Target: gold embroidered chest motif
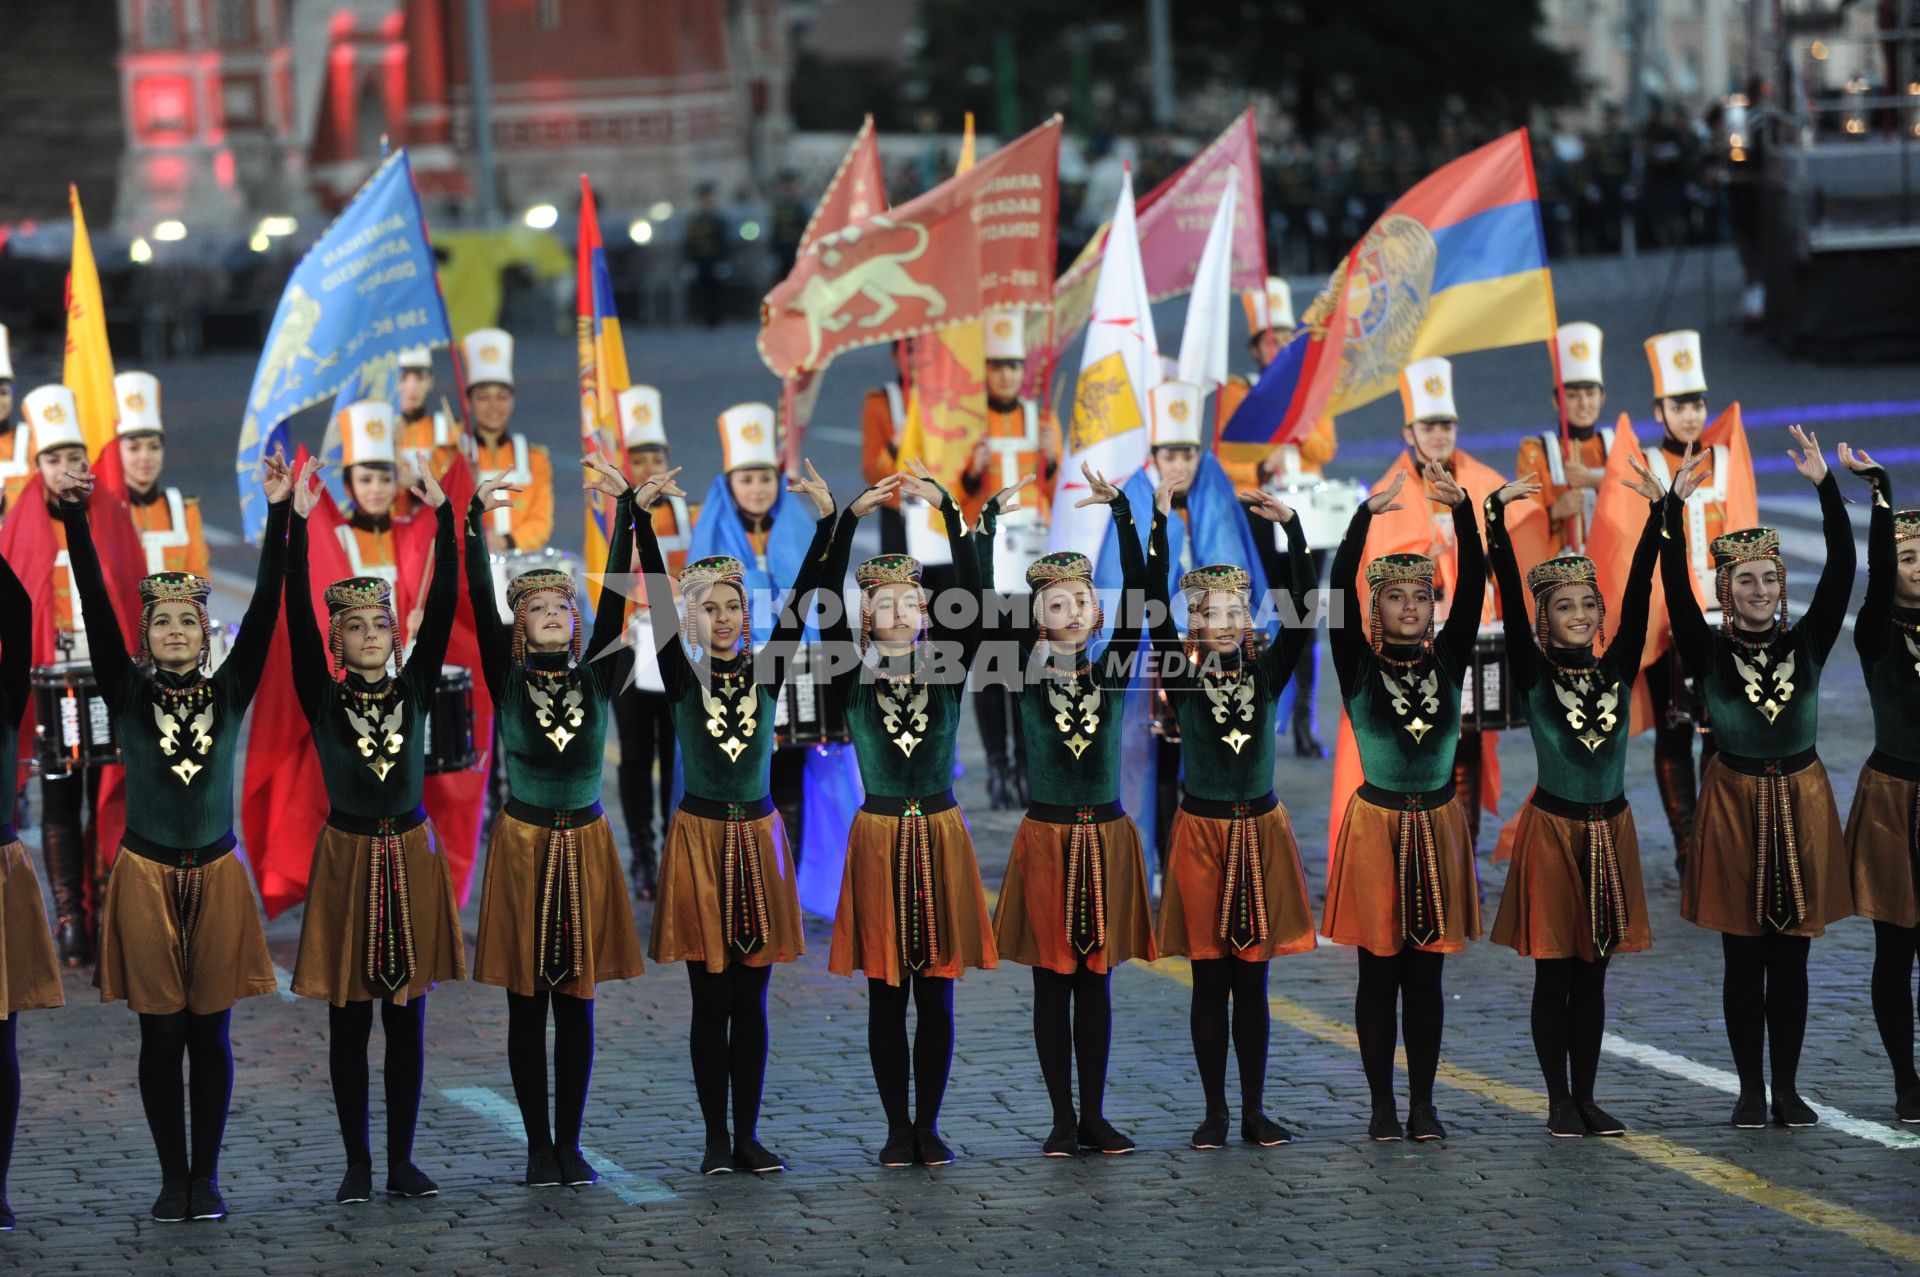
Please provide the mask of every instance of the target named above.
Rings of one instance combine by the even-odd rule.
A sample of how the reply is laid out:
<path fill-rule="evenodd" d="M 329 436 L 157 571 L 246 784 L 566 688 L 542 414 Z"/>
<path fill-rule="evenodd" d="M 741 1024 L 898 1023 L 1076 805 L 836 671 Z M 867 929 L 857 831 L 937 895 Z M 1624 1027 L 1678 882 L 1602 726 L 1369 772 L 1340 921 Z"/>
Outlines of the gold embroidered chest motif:
<path fill-rule="evenodd" d="M 348 725 L 356 734 L 355 745 L 361 757 L 379 780 L 383 781 L 395 766 L 405 743 L 401 728 L 404 718 L 405 700 L 396 696 L 389 708 L 381 698 L 350 697 L 342 702 Z M 355 709 L 358 700 L 364 713 Z"/>
<path fill-rule="evenodd" d="M 548 729 L 544 734 L 558 752 L 563 752 L 577 735 L 585 717 L 585 691 L 576 679 L 569 676 L 546 678 L 537 676 L 528 682 L 527 687 L 537 724 Z"/>
<path fill-rule="evenodd" d="M 702 704 L 707 716 L 704 727 L 730 762 L 737 762 L 756 732 L 759 705 L 757 691 L 742 675 L 716 674 L 712 682 L 720 689 L 718 694 L 709 686 L 701 686 Z"/>
<path fill-rule="evenodd" d="M 1920 643 L 1912 632 L 1903 632 L 1903 638 L 1909 655 L 1913 660 L 1913 671 L 1916 677 L 1920 677 Z"/>
<path fill-rule="evenodd" d="M 1048 678 L 1047 689 L 1049 704 L 1054 712 L 1054 726 L 1064 739 L 1063 743 L 1077 760 L 1092 743 L 1091 737 L 1099 729 L 1102 698 L 1101 689 L 1087 677 L 1083 684 L 1081 673 L 1062 679 Z"/>
<path fill-rule="evenodd" d="M 1617 680 L 1605 676 L 1597 669 L 1570 670 L 1556 666 L 1551 669 L 1549 680 L 1555 696 L 1562 707 L 1564 720 L 1578 742 L 1592 753 L 1607 741 L 1619 724 L 1620 685 Z"/>
<path fill-rule="evenodd" d="M 923 741 L 929 725 L 929 718 L 926 712 L 929 700 L 929 687 L 924 683 L 883 680 L 876 685 L 875 702 L 882 715 L 882 728 L 903 755 L 910 757 L 917 745 Z M 902 689 L 907 689 L 904 697 L 900 694 Z"/>
<path fill-rule="evenodd" d="M 1776 657 L 1769 648 L 1751 650 L 1749 661 L 1738 651 L 1733 652 L 1733 664 L 1743 683 L 1746 696 L 1750 704 L 1756 706 L 1769 723 L 1773 723 L 1791 700 L 1796 691 L 1797 653 L 1790 648 L 1784 657 Z"/>
<path fill-rule="evenodd" d="M 165 757 L 179 759 L 169 769 L 187 786 L 204 768 L 204 763 L 195 760 L 208 758 L 214 745 L 213 730 L 215 708 L 211 682 L 203 679 L 188 687 L 176 689 L 155 685 L 154 718 L 159 734 L 158 746 Z"/>
<path fill-rule="evenodd" d="M 1228 726 L 1233 719 L 1239 720 L 1219 739 L 1237 754 L 1254 737 L 1240 729 L 1240 724 L 1253 724 L 1256 710 L 1256 693 L 1253 679 L 1241 672 L 1227 677 L 1201 676 L 1201 687 L 1207 698 L 1209 711 L 1216 725 Z"/>
<path fill-rule="evenodd" d="M 1410 720 L 1400 724 L 1418 744 L 1437 724 L 1426 721 L 1425 715 L 1438 716 L 1439 707 L 1440 674 L 1437 667 L 1423 663 L 1403 670 L 1397 675 L 1390 669 L 1382 668 L 1381 678 L 1389 697 L 1392 710 L 1400 718 Z"/>

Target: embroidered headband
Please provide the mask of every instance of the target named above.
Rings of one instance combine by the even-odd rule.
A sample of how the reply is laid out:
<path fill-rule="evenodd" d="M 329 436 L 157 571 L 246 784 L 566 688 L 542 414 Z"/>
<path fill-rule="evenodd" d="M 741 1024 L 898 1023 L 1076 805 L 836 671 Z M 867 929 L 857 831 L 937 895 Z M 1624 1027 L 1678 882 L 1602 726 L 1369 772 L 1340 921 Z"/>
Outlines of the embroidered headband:
<path fill-rule="evenodd" d="M 331 585 L 323 592 L 330 614 L 337 614 L 354 609 L 370 607 L 392 608 L 393 585 L 383 578 L 366 576 L 346 578 Z"/>
<path fill-rule="evenodd" d="M 144 605 L 149 607 L 162 602 L 190 602 L 204 609 L 210 597 L 211 587 L 209 580 L 188 572 L 168 571 L 144 576 L 137 586 Z"/>
<path fill-rule="evenodd" d="M 1250 593 L 1251 581 L 1247 570 L 1236 565 L 1216 564 L 1196 568 L 1182 575 L 1179 584 L 1183 592 L 1227 591 L 1245 593 Z"/>
<path fill-rule="evenodd" d="M 1597 585 L 1597 567 L 1591 559 L 1583 556 L 1565 555 L 1546 560 L 1529 570 L 1526 577 L 1526 585 L 1537 601 L 1560 586 L 1582 584 Z"/>
<path fill-rule="evenodd" d="M 1366 569 L 1366 578 L 1369 586 L 1375 589 L 1383 585 L 1399 582 L 1419 582 L 1432 584 L 1437 572 L 1435 561 L 1426 555 L 1407 553 L 1395 553 L 1378 556 L 1369 562 Z"/>
<path fill-rule="evenodd" d="M 1920 510 L 1897 511 L 1893 516 L 1896 542 L 1920 538 Z"/>
<path fill-rule="evenodd" d="M 718 555 L 702 558 L 687 564 L 679 571 L 677 579 L 683 590 L 725 582 L 743 588 L 746 569 L 742 561 L 732 556 Z"/>
<path fill-rule="evenodd" d="M 857 566 L 854 573 L 856 582 L 863 590 L 884 584 L 918 584 L 922 581 L 923 565 L 910 555 L 894 553 L 869 558 Z"/>
<path fill-rule="evenodd" d="M 520 573 L 509 581 L 507 588 L 507 601 L 510 608 L 517 611 L 523 599 L 536 592 L 551 590 L 563 593 L 570 603 L 574 600 L 576 587 L 571 573 L 551 568 L 541 568 Z"/>
<path fill-rule="evenodd" d="M 1085 580 L 1091 582 L 1093 575 L 1093 564 L 1087 556 L 1075 551 L 1058 551 L 1049 553 L 1034 561 L 1026 570 L 1026 580 L 1030 589 L 1037 589 L 1045 585 L 1072 580 Z"/>
<path fill-rule="evenodd" d="M 1780 559 L 1780 541 L 1778 531 L 1765 527 L 1756 527 L 1724 534 L 1713 539 L 1710 544 L 1710 551 L 1715 569 L 1726 568 L 1757 559 Z"/>

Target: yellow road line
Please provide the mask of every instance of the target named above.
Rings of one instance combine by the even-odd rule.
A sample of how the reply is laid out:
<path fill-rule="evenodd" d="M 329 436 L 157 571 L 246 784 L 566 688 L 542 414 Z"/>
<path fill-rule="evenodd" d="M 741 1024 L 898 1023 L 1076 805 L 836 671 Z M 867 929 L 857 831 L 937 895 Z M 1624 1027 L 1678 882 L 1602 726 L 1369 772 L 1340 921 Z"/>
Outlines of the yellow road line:
<path fill-rule="evenodd" d="M 1644 1160 L 1687 1177 L 1704 1186 L 1843 1235 L 1863 1245 L 1910 1262 L 1920 1262 L 1920 1235 L 1895 1227 L 1853 1209 L 1768 1181 L 1733 1163 L 1658 1136 L 1633 1133 L 1615 1142 Z M 1511 1084 L 1442 1062 L 1438 1080 L 1456 1089 L 1537 1118 L 1546 1104 L 1546 1096 L 1527 1087 Z M 1294 1029 L 1357 1053 L 1360 1048 L 1353 1028 L 1280 995 L 1269 995 L 1271 1014 Z M 1191 969 L 1183 960 L 1170 959 L 1145 969 L 1191 989 Z"/>

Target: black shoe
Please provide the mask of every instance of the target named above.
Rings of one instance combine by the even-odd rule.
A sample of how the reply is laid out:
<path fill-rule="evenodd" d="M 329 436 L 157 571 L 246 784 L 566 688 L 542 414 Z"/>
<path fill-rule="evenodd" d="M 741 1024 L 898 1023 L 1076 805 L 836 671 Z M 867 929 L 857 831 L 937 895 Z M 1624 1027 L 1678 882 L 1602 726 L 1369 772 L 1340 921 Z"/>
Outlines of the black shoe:
<path fill-rule="evenodd" d="M 583 1157 L 579 1149 L 575 1148 L 557 1152 L 563 1185 L 575 1187 L 592 1185 L 600 1180 L 599 1172 Z"/>
<path fill-rule="evenodd" d="M 1103 1117 L 1082 1118 L 1076 1133 L 1076 1138 L 1081 1146 L 1106 1155 L 1119 1155 L 1131 1153 L 1135 1147 L 1134 1142 L 1120 1133 Z"/>
<path fill-rule="evenodd" d="M 1224 1147 L 1227 1137 L 1229 1125 L 1229 1115 L 1226 1111 L 1208 1112 L 1204 1120 L 1195 1130 L 1191 1138 L 1191 1146 L 1196 1149 L 1216 1149 Z"/>
<path fill-rule="evenodd" d="M 1243 1118 L 1241 1137 L 1244 1142 L 1263 1147 L 1272 1147 L 1289 1144 L 1293 1141 L 1292 1133 L 1262 1112 Z"/>
<path fill-rule="evenodd" d="M 928 1167 L 950 1165 L 955 1159 L 955 1154 L 939 1135 L 936 1127 L 915 1127 L 914 1138 L 920 1164 Z"/>
<path fill-rule="evenodd" d="M 733 1173 L 734 1169 L 732 1149 L 729 1141 L 722 1140 L 717 1142 L 709 1142 L 699 1172 L 704 1176 Z"/>
<path fill-rule="evenodd" d="M 1043 1146 L 1043 1154 L 1050 1158 L 1064 1158 L 1077 1156 L 1080 1150 L 1074 1122 L 1058 1122 L 1053 1127 Z"/>
<path fill-rule="evenodd" d="M 749 1139 L 744 1141 L 736 1141 L 734 1148 L 734 1163 L 735 1169 L 760 1174 L 784 1172 L 786 1164 L 756 1140 Z"/>
<path fill-rule="evenodd" d="M 1586 1126 L 1573 1102 L 1568 1100 L 1551 1101 L 1547 1124 L 1549 1134 L 1556 1138 L 1578 1138 L 1587 1134 Z"/>
<path fill-rule="evenodd" d="M 1367 1134 L 1371 1140 L 1379 1142 L 1394 1142 L 1405 1139 L 1405 1130 L 1400 1121 L 1396 1109 L 1390 1105 L 1382 1105 L 1374 1107 Z"/>
<path fill-rule="evenodd" d="M 1427 1142 L 1446 1139 L 1446 1132 L 1437 1115 L 1437 1110 L 1433 1104 L 1427 1103 L 1411 1107 L 1407 1125 L 1408 1134 L 1413 1141 Z"/>
<path fill-rule="evenodd" d="M 172 1180 L 163 1182 L 163 1187 L 152 1208 L 151 1217 L 157 1222 L 180 1222 L 188 1219 L 189 1205 L 189 1184 L 183 1180 Z"/>
<path fill-rule="evenodd" d="M 549 1147 L 530 1147 L 528 1151 L 527 1168 L 523 1183 L 530 1187 L 548 1187 L 559 1186 L 562 1182 L 561 1168 L 555 1149 Z"/>
<path fill-rule="evenodd" d="M 911 1127 L 891 1127 L 878 1159 L 881 1166 L 891 1168 L 909 1167 L 917 1163 L 914 1133 Z"/>
<path fill-rule="evenodd" d="M 1915 1087 L 1900 1093 L 1897 1100 L 1896 1114 L 1903 1123 L 1920 1123 L 1920 1087 Z"/>
<path fill-rule="evenodd" d="M 336 1204 L 366 1203 L 371 1197 L 371 1169 L 369 1164 L 350 1164 L 336 1193 Z"/>
<path fill-rule="evenodd" d="M 1313 759 L 1324 759 L 1326 755 L 1325 747 L 1314 734 L 1310 723 L 1303 720 L 1296 720 L 1293 726 L 1293 739 L 1295 752 L 1297 757 Z"/>
<path fill-rule="evenodd" d="M 188 1215 L 197 1222 L 223 1219 L 227 1214 L 227 1206 L 220 1192 L 216 1178 L 209 1177 L 193 1179 L 189 1185 L 188 1204 Z"/>
<path fill-rule="evenodd" d="M 1767 1124 L 1767 1114 L 1765 1097 L 1757 1094 L 1742 1093 L 1738 1098 L 1731 1119 L 1732 1125 L 1738 1129 L 1763 1129 Z"/>
<path fill-rule="evenodd" d="M 1817 1114 L 1797 1093 L 1790 1091 L 1783 1094 L 1776 1092 L 1772 1104 L 1772 1117 L 1776 1124 L 1791 1128 L 1804 1128 L 1816 1126 L 1819 1120 Z"/>
<path fill-rule="evenodd" d="M 410 1162 L 405 1162 L 395 1166 L 390 1166 L 388 1183 L 386 1189 L 388 1195 L 406 1198 L 423 1198 L 437 1195 L 439 1191 L 436 1183 Z"/>
<path fill-rule="evenodd" d="M 1607 1113 L 1591 1100 L 1575 1101 L 1575 1104 L 1588 1135 L 1608 1137 L 1624 1136 L 1627 1132 L 1624 1124 Z"/>

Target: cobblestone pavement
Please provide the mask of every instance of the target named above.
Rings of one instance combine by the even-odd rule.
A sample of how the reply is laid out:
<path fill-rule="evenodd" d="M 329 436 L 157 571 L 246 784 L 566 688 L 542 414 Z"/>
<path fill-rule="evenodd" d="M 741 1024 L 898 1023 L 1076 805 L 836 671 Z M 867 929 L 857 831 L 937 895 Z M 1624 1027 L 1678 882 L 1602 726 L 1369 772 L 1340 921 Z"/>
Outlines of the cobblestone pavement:
<path fill-rule="evenodd" d="M 21 1017 L 26 1095 L 10 1193 L 21 1228 L 0 1238 L 0 1268 L 18 1273 L 480 1271 L 990 1271 L 1661 1272 L 1896 1272 L 1920 1268 L 1920 1128 L 1899 1125 L 1867 999 L 1872 930 L 1861 920 L 1839 924 L 1812 949 L 1813 1007 L 1801 1089 L 1831 1111 L 1815 1130 L 1734 1132 L 1716 1073 L 1731 1070 L 1720 1013 L 1718 940 L 1682 921 L 1646 738 L 1628 765 L 1646 858 L 1655 950 L 1614 962 L 1599 1098 L 1635 1132 L 1627 1140 L 1551 1140 L 1528 1030 L 1529 963 L 1483 942 L 1448 964 L 1449 1019 L 1438 1103 L 1452 1137 L 1441 1145 L 1366 1142 L 1367 1093 L 1350 1033 L 1353 953 L 1334 946 L 1274 963 L 1269 1110 L 1297 1133 L 1292 1147 L 1194 1152 L 1186 1144 L 1201 1108 L 1189 1045 L 1185 964 L 1131 965 L 1115 977 L 1116 1026 L 1108 1114 L 1141 1145 L 1132 1157 L 1048 1161 L 1037 1154 L 1049 1117 L 1029 1034 L 1029 975 L 1016 966 L 967 976 L 958 990 L 959 1042 L 943 1127 L 961 1160 L 942 1170 L 881 1170 L 874 1161 L 884 1131 L 865 1054 L 865 989 L 826 974 L 827 924 L 810 920 L 806 959 L 775 974 L 764 1140 L 793 1163 L 784 1177 L 698 1177 L 701 1129 L 686 1059 L 688 992 L 681 972 L 665 968 L 602 990 L 587 1143 L 607 1179 L 591 1190 L 521 1188 L 523 1150 L 504 1061 L 505 1001 L 497 990 L 451 985 L 431 996 L 429 1080 L 416 1158 L 443 1188 L 437 1199 L 332 1205 L 343 1161 L 326 1078 L 325 1011 L 281 996 L 250 1000 L 234 1016 L 237 1081 L 222 1176 L 233 1214 L 225 1223 L 161 1226 L 145 1218 L 158 1178 L 135 1086 L 137 1028 L 124 1006 L 101 1006 L 80 975 L 69 975 L 67 1009 Z M 1880 401 L 1848 438 L 1903 454 L 1902 504 L 1915 504 L 1914 409 L 1912 370 L 1789 367 L 1743 336 L 1715 332 L 1707 347 L 1717 385 L 1740 386 L 1752 410 Z M 1843 641 L 1822 684 L 1822 748 L 1844 808 L 1871 737 L 1856 661 Z M 1323 887 L 1329 763 L 1284 758 L 1276 782 L 1299 827 L 1317 912 Z M 1653 307 L 1597 294 L 1623 381 L 1644 382 L 1636 339 Z M 997 880 L 1017 819 L 987 812 L 977 773 L 959 783 L 989 879 Z M 1804 484 L 1775 470 L 1763 476 L 1763 510 L 1811 537 Z M 1501 371 L 1514 430 L 1534 417 L 1536 382 Z M 1518 737 L 1505 753 L 1509 812 L 1532 781 L 1531 757 Z M 270 925 L 275 961 L 292 965 L 299 911 Z M 1354 431 L 1354 477 L 1383 469 L 1385 452 Z M 203 486 L 229 507 L 225 462 L 213 460 Z M 1504 871 L 1481 860 L 1489 921 Z M 723 404 L 756 392 L 717 384 L 701 392 Z M 1799 556 L 1791 578 L 1809 588 L 1815 563 Z M 1331 738 L 1332 690 L 1322 684 L 1322 722 Z M 962 757 L 980 759 L 969 715 Z M 849 483 L 853 464 L 843 446 L 833 465 Z M 1763 467 L 1779 459 L 1772 442 L 1754 446 Z M 227 567 L 245 569 L 246 553 L 222 550 Z"/>

